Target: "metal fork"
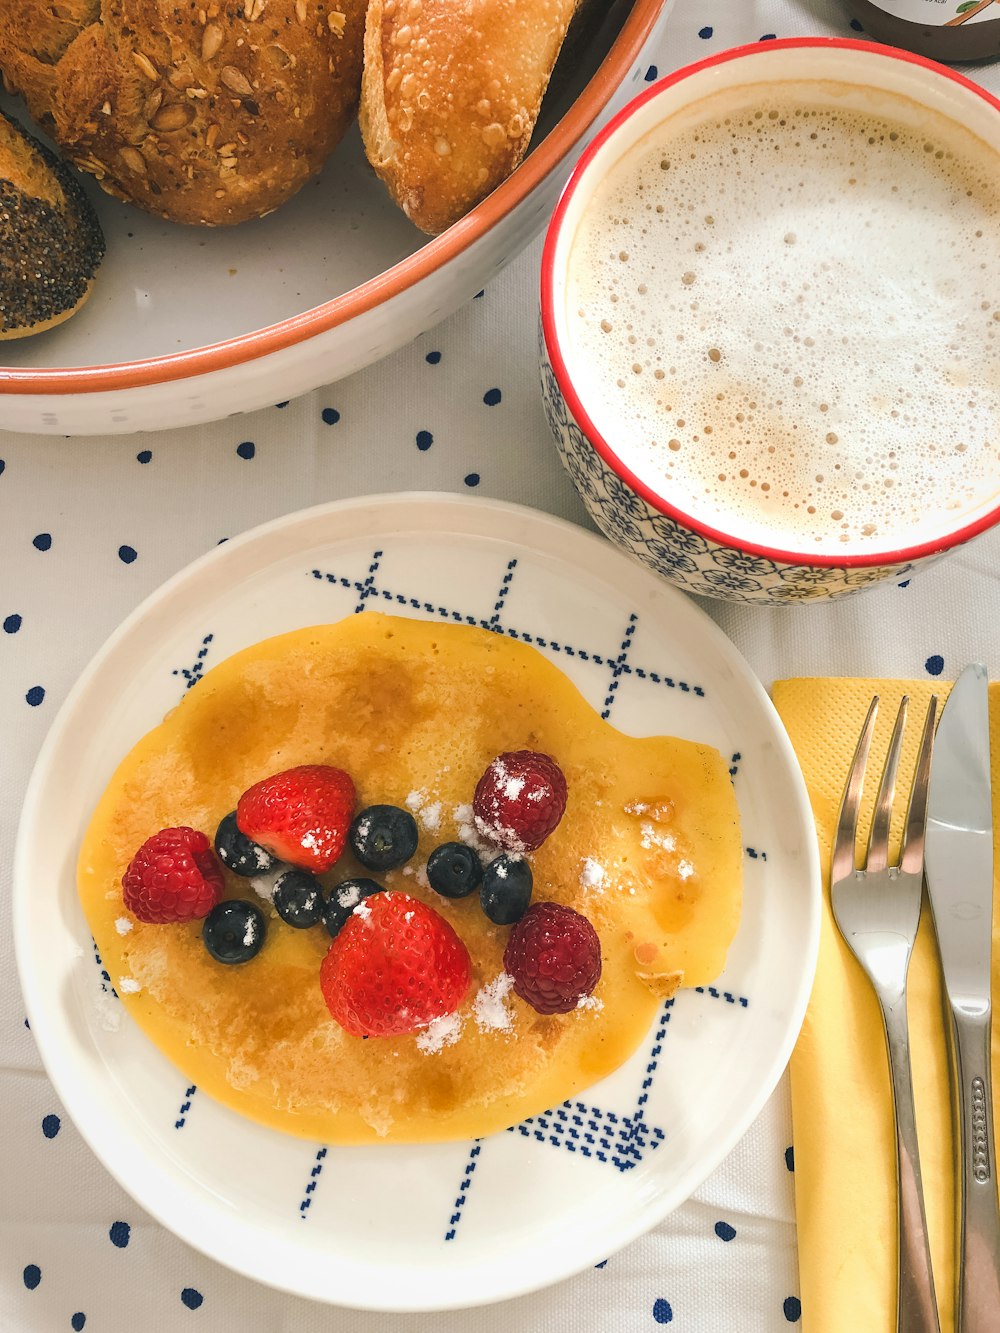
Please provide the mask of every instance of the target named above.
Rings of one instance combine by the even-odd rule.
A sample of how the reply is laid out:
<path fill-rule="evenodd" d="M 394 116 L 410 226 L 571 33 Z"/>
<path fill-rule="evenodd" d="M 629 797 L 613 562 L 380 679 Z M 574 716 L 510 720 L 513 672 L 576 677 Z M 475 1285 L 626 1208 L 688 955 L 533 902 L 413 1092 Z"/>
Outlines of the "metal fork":
<path fill-rule="evenodd" d="M 880 1004 L 885 1031 L 893 1095 L 897 1156 L 897 1227 L 899 1241 L 896 1326 L 899 1333 L 940 1333 L 927 1235 L 916 1132 L 906 1009 L 906 984 L 909 962 L 920 916 L 928 783 L 937 699 L 931 699 L 925 719 L 905 822 L 899 865 L 889 866 L 889 832 L 908 700 L 905 696 L 900 704 L 874 808 L 864 867 L 856 869 L 855 850 L 861 794 L 879 701 L 875 695 L 860 736 L 841 803 L 831 863 L 831 903 L 838 928 L 872 984 Z"/>

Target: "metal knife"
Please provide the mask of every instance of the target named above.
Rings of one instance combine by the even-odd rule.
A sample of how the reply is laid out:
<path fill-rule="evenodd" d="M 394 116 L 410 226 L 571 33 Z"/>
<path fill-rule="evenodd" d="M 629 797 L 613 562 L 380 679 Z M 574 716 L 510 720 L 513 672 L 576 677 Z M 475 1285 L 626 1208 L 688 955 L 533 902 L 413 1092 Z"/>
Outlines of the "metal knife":
<path fill-rule="evenodd" d="M 987 674 L 985 666 L 973 663 L 963 671 L 951 690 L 938 727 L 931 770 L 925 852 L 925 874 L 951 1017 L 951 1069 L 956 1102 L 956 1141 L 960 1240 L 956 1298 L 957 1333 L 996 1333 L 1000 1326 L 1000 1236 L 991 1076 L 991 959 L 993 888 L 993 840 Z"/>

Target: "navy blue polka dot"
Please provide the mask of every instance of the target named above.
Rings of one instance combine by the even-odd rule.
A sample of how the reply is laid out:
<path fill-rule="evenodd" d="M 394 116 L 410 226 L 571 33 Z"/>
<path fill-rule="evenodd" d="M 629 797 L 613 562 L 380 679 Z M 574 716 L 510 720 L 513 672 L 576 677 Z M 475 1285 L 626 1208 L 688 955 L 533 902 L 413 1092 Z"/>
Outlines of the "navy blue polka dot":
<path fill-rule="evenodd" d="M 494 406 L 500 403 L 502 395 L 499 388 L 491 388 L 483 395 L 483 402 L 488 406 Z"/>
<path fill-rule="evenodd" d="M 759 40 L 764 41 L 776 40 L 776 34 L 772 33 L 768 33 L 762 35 Z"/>
<path fill-rule="evenodd" d="M 289 400 L 285 400 L 274 405 L 279 409 L 283 409 L 288 406 Z"/>
<path fill-rule="evenodd" d="M 701 39 L 706 40 L 710 39 L 713 35 L 714 29 L 710 26 L 705 26 L 699 30 L 698 35 Z"/>
<path fill-rule="evenodd" d="M 801 1316 L 801 1304 L 800 1299 L 794 1296 L 786 1297 L 782 1307 L 785 1319 L 791 1323 L 797 1322 Z"/>
<path fill-rule="evenodd" d="M 416 442 L 417 448 L 421 451 L 425 451 L 429 449 L 433 443 L 433 436 L 429 431 L 421 430 L 416 433 Z"/>
<path fill-rule="evenodd" d="M 136 459 L 141 464 L 148 464 L 152 458 L 152 450 L 145 449 L 136 454 Z"/>
<path fill-rule="evenodd" d="M 240 443 L 237 447 L 236 452 L 239 457 L 246 460 L 252 459 L 255 455 L 256 450 L 254 442 L 248 441 Z"/>
<path fill-rule="evenodd" d="M 79 1333 L 84 1327 L 86 1323 L 86 1315 L 82 1312 L 77 1312 L 72 1315 L 70 1323 L 74 1333 Z"/>
<path fill-rule="evenodd" d="M 736 1235 L 736 1230 L 728 1223 L 721 1221 L 716 1223 L 714 1228 L 716 1236 L 725 1242 L 731 1241 Z"/>
<path fill-rule="evenodd" d="M 36 1265 L 30 1264 L 23 1269 L 23 1279 L 25 1287 L 30 1290 L 34 1290 L 40 1283 L 42 1274 L 40 1268 Z"/>
<path fill-rule="evenodd" d="M 652 82 L 656 80 L 658 76 L 658 71 L 657 66 L 653 65 L 648 67 L 644 77 L 646 82 Z"/>
<path fill-rule="evenodd" d="M 442 360 L 442 353 L 439 351 L 432 351 L 427 353 L 425 358 L 426 362 L 432 365 L 436 365 Z"/>
<path fill-rule="evenodd" d="M 121 545 L 118 549 L 118 556 L 123 563 L 129 564 L 135 561 L 137 557 L 137 553 L 135 549 L 128 545 Z"/>
<path fill-rule="evenodd" d="M 484 289 L 482 289 L 476 293 L 474 299 L 480 299 L 485 295 Z"/>
<path fill-rule="evenodd" d="M 109 1230 L 109 1238 L 112 1244 L 118 1248 L 124 1248 L 128 1246 L 130 1239 L 130 1225 L 123 1221 L 115 1221 Z"/>
<path fill-rule="evenodd" d="M 465 476 L 464 481 L 467 486 L 472 487 L 478 486 L 480 482 L 480 475 L 475 472 L 471 472 Z"/>
<path fill-rule="evenodd" d="M 666 1324 L 672 1321 L 673 1317 L 673 1311 L 668 1301 L 663 1298 L 657 1298 L 654 1303 L 652 1312 L 654 1320 L 660 1324 Z"/>
<path fill-rule="evenodd" d="M 180 1297 L 183 1304 L 188 1308 L 192 1310 L 198 1309 L 203 1302 L 203 1297 L 201 1293 L 195 1289 L 191 1288 L 184 1288 L 181 1293 Z"/>
<path fill-rule="evenodd" d="M 58 1134 L 61 1127 L 60 1117 L 54 1114 L 49 1114 L 44 1117 L 41 1125 L 43 1134 L 48 1139 L 52 1139 Z"/>
<path fill-rule="evenodd" d="M 4 460 L 0 458 L 0 475 L 2 475 L 6 465 Z"/>
<path fill-rule="evenodd" d="M 22 618 L 20 614 L 14 613 L 7 616 L 3 622 L 3 631 L 9 634 L 14 634 L 20 630 L 22 623 Z"/>
<path fill-rule="evenodd" d="M 859 20 L 853 18 L 850 22 L 850 27 L 855 31 L 860 32 L 864 32 L 863 27 Z"/>
<path fill-rule="evenodd" d="M 47 551 L 51 548 L 52 542 L 51 534 L 47 533 L 39 533 L 33 539 L 33 546 L 40 551 Z"/>
<path fill-rule="evenodd" d="M 39 706 L 45 698 L 45 691 L 43 687 L 37 685 L 30 688 L 26 693 L 25 697 L 26 701 L 30 706 L 35 707 Z"/>
<path fill-rule="evenodd" d="M 936 654 L 929 657 L 925 663 L 925 670 L 932 676 L 938 677 L 942 672 L 944 667 L 944 660 L 942 656 Z"/>
<path fill-rule="evenodd" d="M 789 1172 L 794 1172 L 795 1168 L 794 1161 L 794 1149 L 792 1145 L 785 1149 L 785 1161 L 786 1167 Z"/>
<path fill-rule="evenodd" d="M 328 407 L 323 409 L 321 416 L 325 424 L 330 425 L 336 424 L 340 419 L 340 414 L 338 410 L 332 407 Z"/>

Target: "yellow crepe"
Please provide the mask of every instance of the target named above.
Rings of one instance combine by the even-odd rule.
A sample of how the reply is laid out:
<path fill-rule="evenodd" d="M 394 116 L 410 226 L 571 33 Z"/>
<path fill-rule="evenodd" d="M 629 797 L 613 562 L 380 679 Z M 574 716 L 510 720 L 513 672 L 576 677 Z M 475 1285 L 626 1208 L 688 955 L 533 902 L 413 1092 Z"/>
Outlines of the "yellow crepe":
<path fill-rule="evenodd" d="M 846 1330 L 889 1330 L 895 1327 L 896 1271 L 895 1142 L 888 1068 L 880 1011 L 873 990 L 839 933 L 829 905 L 829 873 L 832 839 L 843 786 L 871 696 L 877 692 L 882 699 L 866 789 L 861 828 L 866 835 L 877 783 L 900 697 L 907 693 L 911 700 L 898 799 L 901 810 L 911 782 L 924 709 L 932 693 L 944 704 L 950 684 L 852 679 L 800 679 L 775 683 L 772 696 L 795 748 L 806 779 L 817 827 L 824 880 L 824 906 L 818 969 L 807 1016 L 791 1062 L 795 1187 L 803 1327 L 810 1333 L 842 1333 Z M 941 985 L 930 911 L 926 901 L 909 971 L 908 998 L 912 1070 L 927 1221 L 942 1330 L 954 1329 L 954 1179 L 951 1111 Z M 989 687 L 995 837 L 1000 825 L 1000 686 Z M 993 1003 L 1000 999 L 1000 854 L 994 849 Z M 1000 1086 L 1000 1025 L 993 1023 L 994 1088 Z"/>
<path fill-rule="evenodd" d="M 714 749 L 673 738 L 627 738 L 602 721 L 565 676 L 535 649 L 480 629 L 366 614 L 267 640 L 221 663 L 190 690 L 178 707 L 125 758 L 96 809 L 78 861 L 80 897 L 105 965 L 133 1018 L 195 1084 L 232 1108 L 275 1128 L 327 1142 L 420 1141 L 478 1137 L 558 1104 L 616 1068 L 644 1038 L 662 997 L 681 984 L 707 984 L 720 972 L 740 914 L 742 856 L 736 804 L 725 761 Z M 265 947 L 251 962 L 227 968 L 207 956 L 197 922 L 163 926 L 124 921 L 120 876 L 140 843 L 163 826 L 188 824 L 210 835 L 249 785 L 283 768 L 329 763 L 352 773 L 360 804 L 391 803 L 417 809 L 420 845 L 411 865 L 375 878 L 430 902 L 455 928 L 471 952 L 473 977 L 456 1043 L 428 1049 L 416 1035 L 365 1040 L 350 1036 L 331 1019 L 319 988 L 319 965 L 331 941 L 322 926 L 297 932 L 271 913 Z M 542 1016 L 511 994 L 505 1023 L 479 993 L 499 978 L 509 929 L 491 924 L 474 896 L 455 902 L 435 895 L 421 872 L 432 849 L 467 832 L 475 783 L 498 752 L 533 748 L 555 756 L 566 776 L 569 795 L 565 818 L 531 859 L 536 901 L 555 900 L 583 911 L 601 938 L 603 971 L 593 1002 L 566 1015 Z M 366 872 L 347 855 L 323 880 L 330 885 Z M 227 874 L 227 897 L 254 897 L 246 881 Z"/>

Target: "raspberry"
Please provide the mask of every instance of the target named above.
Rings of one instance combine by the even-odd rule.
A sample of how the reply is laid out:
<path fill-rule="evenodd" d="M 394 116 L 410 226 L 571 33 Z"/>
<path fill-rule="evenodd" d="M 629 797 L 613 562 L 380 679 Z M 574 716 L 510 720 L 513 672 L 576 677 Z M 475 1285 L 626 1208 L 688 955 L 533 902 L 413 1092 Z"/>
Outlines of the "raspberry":
<path fill-rule="evenodd" d="M 125 908 L 141 921 L 151 923 L 168 923 L 204 918 L 220 899 L 224 888 L 223 872 L 215 857 L 208 838 L 202 833 L 186 826 L 163 829 L 145 841 L 133 857 L 122 879 Z"/>
<path fill-rule="evenodd" d="M 567 795 L 566 780 L 557 763 L 549 755 L 523 750 L 503 753 L 493 760 L 477 784 L 473 801 L 473 809 L 477 826 L 483 836 L 497 843 L 509 852 L 522 853 L 536 850 L 557 826 L 565 810 Z"/>
<path fill-rule="evenodd" d="M 236 813 L 237 828 L 252 842 L 261 845 L 281 860 L 314 873 L 325 872 L 338 860 L 344 850 L 356 798 L 355 786 L 350 776 L 342 770 L 326 765 L 304 765 L 277 773 L 255 784 L 240 797 Z"/>
<path fill-rule="evenodd" d="M 512 928 L 504 954 L 504 970 L 513 978 L 513 990 L 537 1011 L 544 1014 L 565 1013 L 575 1008 L 583 998 L 592 993 L 601 975 L 601 954 L 599 937 L 588 919 L 571 908 L 552 902 L 541 902 L 532 906 Z"/>
<path fill-rule="evenodd" d="M 456 1010 L 469 988 L 471 963 L 467 949 L 450 924 L 432 908 L 400 891 L 385 891 L 361 901 L 332 942 L 320 970 L 320 985 L 331 1015 L 348 1033 L 360 1037 L 394 1036 L 413 1032 Z"/>

